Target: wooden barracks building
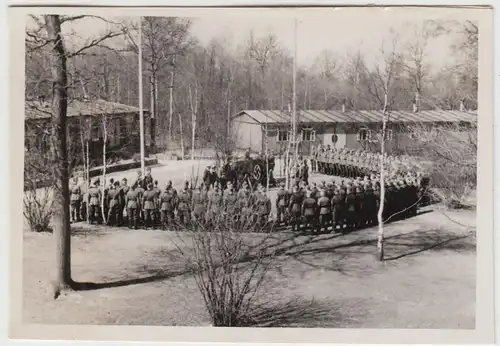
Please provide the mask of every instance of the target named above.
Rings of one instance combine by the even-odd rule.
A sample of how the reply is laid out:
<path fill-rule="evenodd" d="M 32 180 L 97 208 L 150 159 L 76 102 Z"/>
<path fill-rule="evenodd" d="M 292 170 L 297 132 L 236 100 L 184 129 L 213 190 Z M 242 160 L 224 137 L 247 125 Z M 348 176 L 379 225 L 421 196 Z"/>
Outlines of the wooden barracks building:
<path fill-rule="evenodd" d="M 309 155 L 313 146 L 323 145 L 338 148 L 373 150 L 380 150 L 380 145 L 377 138 L 382 129 L 382 111 L 370 110 L 347 111 L 329 110 L 297 110 L 297 133 L 299 142 L 299 152 L 304 155 Z M 231 125 L 232 135 L 237 151 L 249 148 L 254 152 L 264 152 L 266 146 L 277 154 L 282 154 L 286 151 L 291 134 L 291 113 L 277 110 L 243 110 L 232 117 Z M 413 130 L 417 124 L 426 128 L 455 124 L 466 126 L 477 122 L 477 111 L 433 110 L 411 112 L 407 111 L 391 111 L 387 125 L 387 135 L 386 148 L 388 153 L 411 152 L 414 135 Z"/>
<path fill-rule="evenodd" d="M 115 155 L 120 155 L 130 158 L 134 153 L 138 153 L 140 145 L 139 122 L 139 108 L 118 103 L 101 100 L 82 101 L 72 100 L 68 105 L 68 141 L 71 155 L 78 161 L 81 157 L 82 150 L 81 146 L 82 132 L 88 130 L 83 136 L 88 139 L 90 159 L 98 161 L 102 158 L 102 154 L 104 138 L 103 127 L 103 118 L 106 117 L 108 148 L 108 157 Z M 49 151 L 51 108 L 50 103 L 42 99 L 33 101 L 28 99 L 25 103 L 25 150 L 37 149 L 43 151 Z M 149 140 L 149 111 L 144 111 L 145 122 L 146 144 Z"/>

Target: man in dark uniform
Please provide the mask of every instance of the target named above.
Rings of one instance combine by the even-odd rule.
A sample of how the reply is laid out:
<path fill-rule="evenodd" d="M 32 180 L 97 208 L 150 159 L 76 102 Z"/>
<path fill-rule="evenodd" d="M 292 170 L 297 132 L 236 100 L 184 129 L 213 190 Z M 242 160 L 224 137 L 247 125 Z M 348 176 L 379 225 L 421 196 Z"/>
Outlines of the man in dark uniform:
<path fill-rule="evenodd" d="M 143 185 L 142 171 L 140 169 L 136 171 L 137 176 L 136 177 L 135 183 L 137 184 L 136 188 L 138 187 L 142 187 Z"/>
<path fill-rule="evenodd" d="M 211 190 L 208 194 L 208 205 L 209 221 L 212 225 L 217 222 L 220 214 L 221 214 L 223 206 L 223 197 L 218 184 L 215 184 L 213 190 Z"/>
<path fill-rule="evenodd" d="M 149 167 L 147 168 L 146 169 L 146 174 L 143 180 L 143 188 L 146 189 L 149 184 L 153 184 L 154 182 L 154 180 L 151 174 L 151 168 Z"/>
<path fill-rule="evenodd" d="M 211 171 L 211 166 L 207 166 L 204 171 L 203 176 L 203 180 L 204 186 L 210 187 L 211 183 L 210 181 Z"/>
<path fill-rule="evenodd" d="M 324 227 L 325 233 L 328 229 L 328 224 L 330 220 L 331 210 L 331 200 L 326 196 L 326 192 L 327 191 L 323 190 L 320 192 L 320 196 L 317 203 L 318 204 L 319 212 L 319 223 L 318 232 L 320 232 Z"/>
<path fill-rule="evenodd" d="M 349 186 L 346 191 L 345 208 L 346 206 L 345 213 L 346 211 L 345 218 L 346 228 L 351 231 L 354 227 L 355 221 L 356 199 L 352 186 Z"/>
<path fill-rule="evenodd" d="M 192 202 L 193 218 L 196 222 L 204 223 L 206 219 L 207 194 L 203 184 L 199 184 L 201 185 L 193 192 L 192 198 Z"/>
<path fill-rule="evenodd" d="M 147 190 L 143 193 L 142 198 L 142 205 L 144 213 L 144 226 L 146 230 L 153 226 L 154 214 L 156 207 L 156 193 L 153 189 L 153 184 L 149 183 L 147 186 Z"/>
<path fill-rule="evenodd" d="M 127 179 L 123 177 L 122 182 L 122 183 L 120 187 L 120 206 L 118 215 L 119 223 L 120 226 L 124 225 L 124 211 L 126 214 L 126 196 L 130 189 L 130 188 L 127 184 Z"/>
<path fill-rule="evenodd" d="M 70 188 L 71 194 L 70 198 L 71 208 L 71 222 L 76 222 L 80 221 L 80 215 L 79 217 L 80 212 L 81 190 L 78 184 L 78 177 L 74 177 L 73 180 L 72 186 Z"/>
<path fill-rule="evenodd" d="M 142 179 L 138 181 L 140 182 L 136 182 L 137 186 L 135 190 L 136 190 L 139 195 L 138 204 L 139 204 L 138 213 L 138 222 L 140 225 L 144 225 L 144 221 L 145 221 L 143 208 L 142 201 L 143 201 L 142 197 L 145 191 L 146 191 L 144 187 L 143 189 L 144 180 Z"/>
<path fill-rule="evenodd" d="M 375 198 L 371 184 L 367 181 L 364 185 L 364 222 L 366 226 L 371 226 L 373 225 L 374 215 L 376 215 L 376 203 Z"/>
<path fill-rule="evenodd" d="M 277 222 L 279 226 L 283 223 L 287 224 L 286 220 L 282 219 L 285 217 L 288 204 L 289 194 L 288 196 L 288 191 L 285 190 L 285 184 L 281 182 L 280 187 L 280 188 L 277 193 L 276 203 L 277 217 Z"/>
<path fill-rule="evenodd" d="M 159 197 L 161 193 L 161 189 L 158 186 L 158 180 L 155 180 L 153 190 L 155 194 L 155 209 L 153 215 L 153 223 L 154 227 L 160 224 L 160 209 L 159 211 L 160 204 Z"/>
<path fill-rule="evenodd" d="M 366 226 L 366 218 L 365 201 L 365 197 L 364 190 L 360 183 L 359 182 L 356 188 L 355 201 L 355 227 L 358 229 L 362 228 Z"/>
<path fill-rule="evenodd" d="M 289 205 L 289 215 L 291 216 L 292 230 L 293 231 L 298 231 L 300 228 L 301 211 L 303 199 L 303 196 L 298 187 L 294 187 L 292 191 L 292 195 L 290 196 Z"/>
<path fill-rule="evenodd" d="M 138 211 L 140 207 L 140 201 L 139 203 L 140 196 L 137 190 L 137 183 L 134 183 L 126 195 L 126 202 L 128 221 L 128 227 L 136 229 L 138 228 Z"/>
<path fill-rule="evenodd" d="M 187 182 L 186 181 L 184 189 L 179 193 L 178 197 L 177 214 L 180 224 L 181 224 L 185 225 L 190 218 L 191 212 L 190 208 L 191 204 L 191 195 L 189 189 L 189 183 Z"/>
<path fill-rule="evenodd" d="M 223 203 L 224 211 L 226 216 L 226 220 L 230 222 L 236 221 L 236 216 L 237 198 L 238 200 L 237 194 L 233 187 L 232 183 L 228 183 L 227 189 L 224 191 L 223 198 Z"/>
<path fill-rule="evenodd" d="M 99 186 L 99 182 L 98 178 L 90 189 L 89 187 L 88 196 L 88 200 L 87 202 L 90 208 L 90 215 L 89 219 L 91 224 L 95 222 L 100 223 L 101 216 L 100 214 L 101 204 L 102 192 Z"/>
<path fill-rule="evenodd" d="M 165 230 L 167 225 L 172 225 L 174 221 L 174 216 L 175 198 L 171 184 L 167 184 L 164 191 L 160 195 L 159 200 L 160 198 L 160 221 L 162 225 L 162 229 Z"/>
<path fill-rule="evenodd" d="M 120 214 L 120 207 L 119 209 L 121 203 L 120 198 L 119 181 L 115 181 L 113 186 L 110 187 L 108 191 L 107 198 L 108 211 L 106 223 L 112 226 L 117 226 L 119 221 L 118 215 Z"/>
<path fill-rule="evenodd" d="M 307 191 L 306 194 L 306 198 L 303 200 L 302 205 L 302 209 L 301 211 L 304 218 L 304 226 L 306 227 L 310 227 L 311 230 L 315 230 L 316 228 L 317 203 L 315 199 L 311 197 L 311 191 Z"/>
<path fill-rule="evenodd" d="M 259 189 L 261 190 L 258 196 L 256 201 L 257 207 L 258 223 L 261 227 L 265 227 L 265 226 L 269 220 L 269 216 L 271 211 L 271 201 L 264 191 L 264 190 L 263 186 Z"/>

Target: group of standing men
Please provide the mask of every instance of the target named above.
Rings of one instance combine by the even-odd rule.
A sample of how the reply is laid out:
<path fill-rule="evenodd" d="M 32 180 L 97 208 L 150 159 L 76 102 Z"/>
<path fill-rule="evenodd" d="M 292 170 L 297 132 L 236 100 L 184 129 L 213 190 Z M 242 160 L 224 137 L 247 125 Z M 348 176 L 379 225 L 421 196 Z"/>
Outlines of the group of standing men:
<path fill-rule="evenodd" d="M 211 174 L 197 187 L 192 186 L 186 181 L 182 189 L 178 191 L 174 188 L 171 181 L 167 182 L 163 190 L 158 187 L 158 181 L 153 179 L 149 167 L 146 174 L 143 178 L 139 170 L 136 180 L 129 186 L 126 177 L 120 182 L 111 178 L 108 185 L 101 185 L 100 180 L 96 179 L 87 191 L 78 184 L 78 178 L 74 178 L 70 187 L 71 195 L 71 213 L 72 223 L 88 219 L 91 224 L 104 224 L 112 226 L 125 226 L 136 229 L 140 227 L 149 228 L 159 227 L 164 229 L 177 225 L 186 225 L 193 221 L 200 222 L 204 224 L 217 222 L 223 219 L 238 222 L 248 221 L 253 224 L 263 225 L 268 221 L 271 210 L 271 202 L 261 185 L 254 191 L 244 182 L 238 191 L 232 181 L 226 180 L 224 189 L 217 174 Z M 210 172 L 214 172 L 211 166 Z"/>
<path fill-rule="evenodd" d="M 382 154 L 361 150 L 342 148 L 338 149 L 332 148 L 329 146 L 320 146 L 312 152 L 312 170 L 323 174 L 353 178 L 379 172 Z M 407 172 L 412 172 L 416 173 L 422 169 L 416 160 L 406 155 L 394 156 L 385 154 L 384 156 L 385 169 L 388 174 L 399 174 Z"/>
<path fill-rule="evenodd" d="M 339 185 L 333 181 L 328 183 L 324 181 L 319 185 L 314 183 L 309 185 L 304 181 L 297 179 L 291 190 L 286 190 L 282 183 L 276 199 L 277 220 L 278 224 L 291 225 L 292 230 L 308 229 L 316 232 L 327 231 L 330 226 L 332 231 L 344 232 L 346 230 L 352 230 L 374 225 L 378 223 L 378 213 L 380 205 L 380 176 L 373 175 L 344 180 Z M 385 223 L 416 215 L 421 192 L 419 181 L 408 175 L 386 180 L 385 185 L 385 195 L 382 219 Z"/>

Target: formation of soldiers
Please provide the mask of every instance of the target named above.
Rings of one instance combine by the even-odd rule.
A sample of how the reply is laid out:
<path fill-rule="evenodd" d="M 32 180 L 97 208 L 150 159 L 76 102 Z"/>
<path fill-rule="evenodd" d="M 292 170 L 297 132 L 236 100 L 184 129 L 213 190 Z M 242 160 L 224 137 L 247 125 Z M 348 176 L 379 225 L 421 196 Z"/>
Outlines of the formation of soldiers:
<path fill-rule="evenodd" d="M 78 178 L 74 178 L 71 187 L 71 214 L 72 222 L 86 221 L 88 212 L 88 219 L 91 224 L 103 224 L 120 227 L 124 226 L 135 229 L 142 228 L 164 228 L 185 225 L 195 221 L 205 224 L 230 220 L 234 222 L 243 222 L 265 226 L 269 220 L 271 209 L 271 201 L 260 184 L 254 191 L 245 181 L 238 191 L 233 183 L 225 179 L 219 179 L 216 174 L 206 174 L 204 182 L 197 187 L 192 187 L 190 183 L 186 181 L 182 189 L 178 191 L 174 188 L 171 181 L 167 182 L 163 190 L 158 187 L 158 181 L 152 178 L 150 168 L 144 178 L 138 171 L 136 179 L 130 186 L 125 178 L 120 181 L 109 180 L 109 185 L 102 185 L 98 178 L 86 192 L 78 183 Z M 209 172 L 214 173 L 214 167 L 210 167 Z M 222 189 L 221 180 L 226 187 Z"/>
<path fill-rule="evenodd" d="M 360 176 L 369 175 L 380 171 L 381 154 L 367 151 L 342 148 L 338 149 L 327 146 L 320 146 L 312 152 L 312 171 L 324 174 L 354 178 Z M 422 170 L 417 160 L 405 155 L 393 156 L 384 154 L 385 169 L 388 175 L 400 175 L 409 172 L 416 172 Z"/>
<path fill-rule="evenodd" d="M 270 199 L 262 184 L 252 188 L 247 182 L 238 183 L 234 175 L 219 173 L 215 166 L 207 166 L 201 184 L 193 187 L 188 181 L 177 191 L 169 180 L 162 189 L 158 185 L 158 181 L 153 179 L 149 167 L 144 178 L 139 170 L 135 180 L 130 186 L 125 178 L 120 181 L 109 180 L 105 185 L 97 178 L 86 191 L 79 185 L 78 178 L 74 178 L 71 187 L 71 215 L 73 223 L 87 219 L 90 223 L 133 228 L 168 228 L 196 221 L 209 225 L 222 220 L 240 223 L 246 222 L 263 227 L 267 225 L 291 226 L 292 230 L 310 230 L 314 232 L 330 231 L 339 232 L 372 226 L 378 223 L 378 212 L 380 205 L 380 177 L 376 172 L 380 163 L 378 154 L 342 149 L 321 148 L 313 154 L 312 170 L 326 174 L 346 177 L 339 184 L 334 181 L 309 184 L 309 166 L 306 159 L 296 166 L 293 184 L 288 190 L 282 183 L 277 193 L 274 216 Z M 417 209 L 427 188 L 425 179 L 413 166 L 401 164 L 406 159 L 387 156 L 385 160 L 388 164 L 385 182 L 385 198 L 382 218 L 385 223 L 416 215 Z"/>
<path fill-rule="evenodd" d="M 380 177 L 374 174 L 352 179 L 343 180 L 338 184 L 333 181 L 328 183 L 324 181 L 319 185 L 315 183 L 309 185 L 303 180 L 296 179 L 291 191 L 285 189 L 283 183 L 278 192 L 276 201 L 277 219 L 277 224 L 291 225 L 292 230 L 308 229 L 314 232 L 328 231 L 331 227 L 332 232 L 343 232 L 372 226 L 378 223 L 378 212 L 380 205 Z M 382 216 L 383 222 L 391 222 L 416 215 L 420 197 L 422 193 L 420 182 L 418 178 L 409 174 L 385 180 L 385 196 Z"/>

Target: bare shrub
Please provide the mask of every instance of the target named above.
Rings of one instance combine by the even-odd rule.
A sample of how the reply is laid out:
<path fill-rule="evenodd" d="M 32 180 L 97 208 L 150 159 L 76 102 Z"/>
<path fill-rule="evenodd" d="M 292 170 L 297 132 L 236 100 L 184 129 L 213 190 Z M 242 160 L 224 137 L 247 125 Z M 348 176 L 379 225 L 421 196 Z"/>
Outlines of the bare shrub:
<path fill-rule="evenodd" d="M 252 218 L 241 219 L 242 214 L 220 213 L 211 220 L 206 222 L 196 221 L 187 226 L 181 227 L 185 232 L 178 233 L 176 238 L 182 242 L 174 241 L 181 253 L 188 267 L 193 270 L 196 283 L 202 296 L 211 319 L 213 326 L 237 327 L 246 325 L 255 307 L 252 304 L 265 283 L 276 256 L 276 252 L 272 249 L 270 233 L 266 233 L 268 225 L 265 220 L 261 223 Z"/>
<path fill-rule="evenodd" d="M 419 154 L 429 162 L 426 168 L 426 172 L 430 179 L 430 183 L 434 193 L 438 196 L 440 200 L 448 206 L 454 208 L 461 207 L 467 204 L 467 199 L 475 189 L 477 184 L 477 124 L 468 124 L 454 124 L 439 126 L 429 129 L 421 125 L 414 126 L 412 130 L 415 140 L 414 146 Z"/>
<path fill-rule="evenodd" d="M 23 210 L 23 214 L 31 231 L 36 232 L 52 232 L 52 228 L 50 226 L 51 220 L 54 213 L 53 202 L 50 188 L 42 188 L 37 190 L 34 188 L 25 191 L 23 201 L 24 206 Z"/>

